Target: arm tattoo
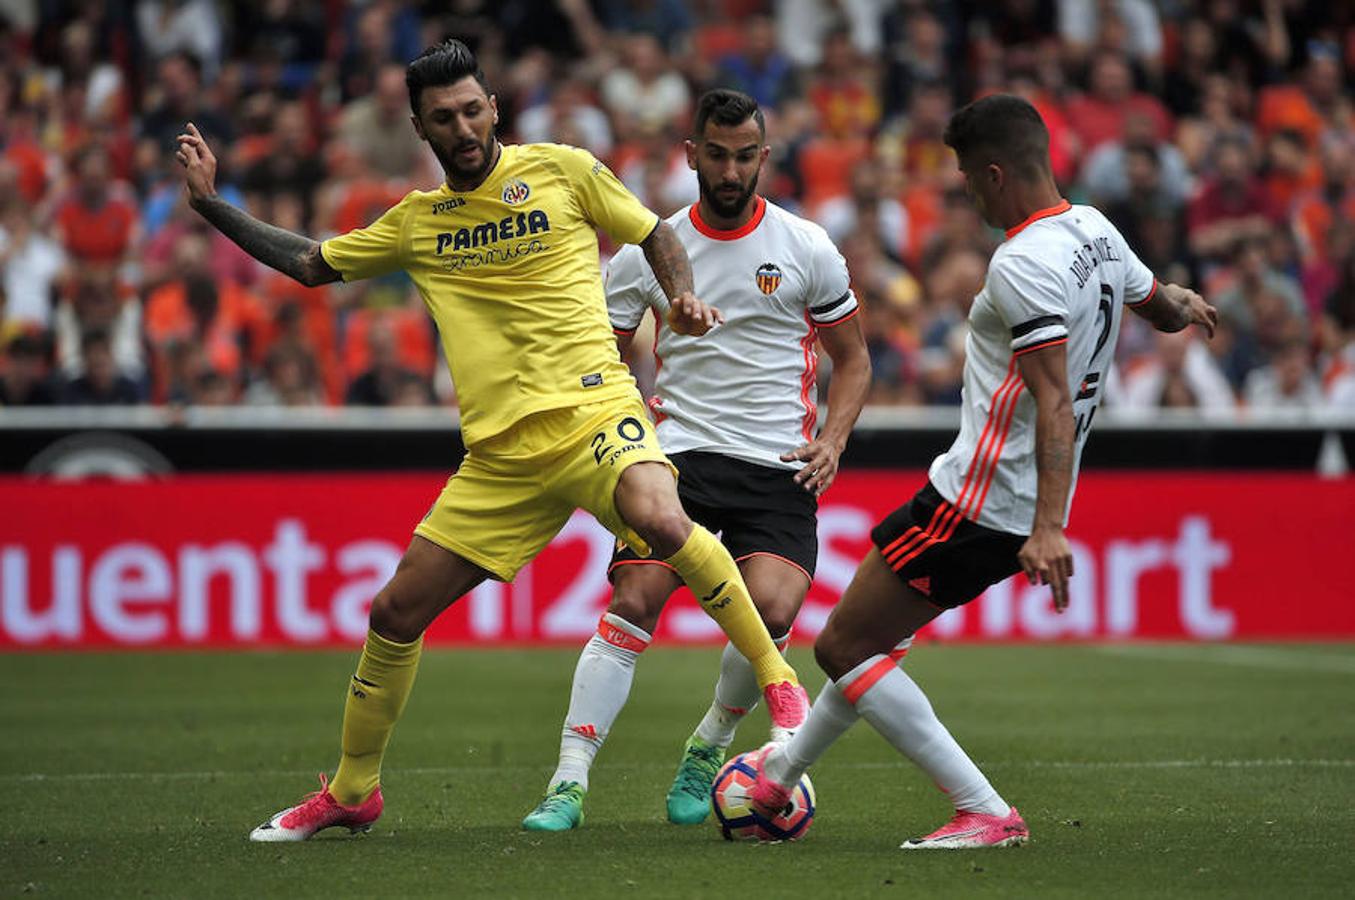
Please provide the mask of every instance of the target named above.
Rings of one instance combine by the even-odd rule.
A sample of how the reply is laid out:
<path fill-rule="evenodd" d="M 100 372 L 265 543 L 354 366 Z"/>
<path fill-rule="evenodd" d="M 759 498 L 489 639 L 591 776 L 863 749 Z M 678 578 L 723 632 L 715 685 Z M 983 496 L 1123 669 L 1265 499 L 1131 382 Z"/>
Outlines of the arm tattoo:
<path fill-rule="evenodd" d="M 339 280 L 340 276 L 323 258 L 317 241 L 261 221 L 218 197 L 194 201 L 193 207 L 200 215 L 254 258 L 268 266 L 308 286 L 314 286 Z"/>
<path fill-rule="evenodd" d="M 1188 302 L 1184 293 L 1175 286 L 1163 284 L 1158 291 L 1162 302 L 1152 302 L 1146 305 L 1145 316 L 1156 330 L 1167 333 L 1179 332 L 1189 325 Z"/>
<path fill-rule="evenodd" d="M 694 282 L 689 259 L 685 250 L 672 229 L 666 222 L 660 221 L 652 233 L 640 246 L 666 297 L 671 299 L 681 294 L 694 292 Z"/>

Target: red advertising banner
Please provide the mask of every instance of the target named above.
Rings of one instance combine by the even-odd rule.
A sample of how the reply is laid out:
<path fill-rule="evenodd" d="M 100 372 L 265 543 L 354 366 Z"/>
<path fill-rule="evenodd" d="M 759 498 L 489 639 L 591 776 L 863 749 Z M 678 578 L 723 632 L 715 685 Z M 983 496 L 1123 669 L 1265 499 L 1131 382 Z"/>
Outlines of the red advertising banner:
<path fill-rule="evenodd" d="M 162 482 L 62 484 L 0 478 L 0 649 L 276 645 L 355 645 L 365 634 L 369 600 L 390 575 L 418 519 L 442 487 L 438 474 L 288 475 L 183 476 Z M 1355 549 L 1355 479 L 1329 480 L 1294 474 L 1091 473 L 1081 477 L 1069 533 L 1076 557 L 1070 609 L 1055 615 L 1047 589 L 1012 579 L 928 626 L 934 636 L 963 640 L 1300 639 L 1355 638 L 1355 568 L 1344 564 Z M 609 596 L 605 571 L 614 539 L 582 512 L 512 584 L 486 582 L 444 614 L 428 633 L 429 643 L 576 643 L 592 632 Z M 925 473 L 913 471 L 844 472 L 821 505 L 819 571 L 795 632 L 801 641 L 816 635 L 869 545 L 870 526 L 924 483 Z M 705 642 L 721 635 L 684 590 L 671 601 L 658 630 L 661 642 Z"/>

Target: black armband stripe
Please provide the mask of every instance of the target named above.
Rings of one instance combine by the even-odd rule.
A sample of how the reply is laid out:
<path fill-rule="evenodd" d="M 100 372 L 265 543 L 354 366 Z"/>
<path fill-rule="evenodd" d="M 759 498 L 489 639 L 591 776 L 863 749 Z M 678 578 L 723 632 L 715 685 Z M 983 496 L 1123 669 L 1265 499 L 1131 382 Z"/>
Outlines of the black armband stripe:
<path fill-rule="evenodd" d="M 1045 315 L 1027 321 L 1011 328 L 1011 334 L 1013 341 L 1038 329 L 1046 327 L 1065 324 L 1065 318 L 1060 315 Z"/>
<path fill-rule="evenodd" d="M 810 307 L 810 313 L 814 315 L 821 315 L 830 311 L 847 302 L 851 295 L 850 291 L 848 291 L 836 299 L 828 303 L 815 307 Z"/>

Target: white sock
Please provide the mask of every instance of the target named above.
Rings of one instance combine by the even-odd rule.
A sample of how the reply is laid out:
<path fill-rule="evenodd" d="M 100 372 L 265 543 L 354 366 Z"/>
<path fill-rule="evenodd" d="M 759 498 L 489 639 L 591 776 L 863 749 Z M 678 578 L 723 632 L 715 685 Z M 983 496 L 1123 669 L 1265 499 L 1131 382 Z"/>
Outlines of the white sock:
<path fill-rule="evenodd" d="M 615 614 L 605 613 L 600 621 L 597 632 L 585 645 L 575 670 L 569 707 L 563 727 L 558 765 L 548 784 L 553 785 L 562 781 L 577 781 L 586 791 L 591 764 L 628 697 L 638 656 L 650 642 L 652 636 Z"/>
<path fill-rule="evenodd" d="M 751 664 L 731 643 L 726 643 L 721 656 L 720 674 L 716 684 L 713 702 L 694 732 L 695 736 L 709 744 L 726 748 L 732 743 L 737 727 L 744 717 L 758 704 L 762 695 Z M 774 644 L 784 654 L 789 638 L 788 633 L 773 639 Z"/>
<path fill-rule="evenodd" d="M 890 654 L 873 656 L 839 679 L 837 685 L 845 699 L 855 705 L 856 711 L 896 748 L 927 773 L 959 810 L 994 815 L 1006 815 L 1009 807 L 938 719 L 924 693 L 902 669 L 896 666 Z"/>
<path fill-rule="evenodd" d="M 839 689 L 831 682 L 826 683 L 814 703 L 805 723 L 791 739 L 768 755 L 764 763 L 768 775 L 779 784 L 792 787 L 811 765 L 858 720 L 859 714 L 852 704 L 844 699 Z"/>

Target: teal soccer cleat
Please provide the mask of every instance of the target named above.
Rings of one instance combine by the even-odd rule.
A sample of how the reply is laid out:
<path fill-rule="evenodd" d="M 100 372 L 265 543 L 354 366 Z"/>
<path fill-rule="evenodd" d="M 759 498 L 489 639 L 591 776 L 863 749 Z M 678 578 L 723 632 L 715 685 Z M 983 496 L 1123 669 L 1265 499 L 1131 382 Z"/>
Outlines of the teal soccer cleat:
<path fill-rule="evenodd" d="M 694 735 L 687 742 L 672 786 L 667 796 L 667 815 L 670 822 L 681 825 L 699 824 L 705 820 L 711 811 L 711 790 L 714 779 L 725 759 L 725 748 L 709 744 Z"/>
<path fill-rule="evenodd" d="M 587 791 L 575 781 L 554 783 L 548 790 L 547 794 L 534 810 L 526 816 L 522 822 L 522 829 L 532 831 L 564 831 L 580 827 L 583 823 L 583 801 Z"/>

